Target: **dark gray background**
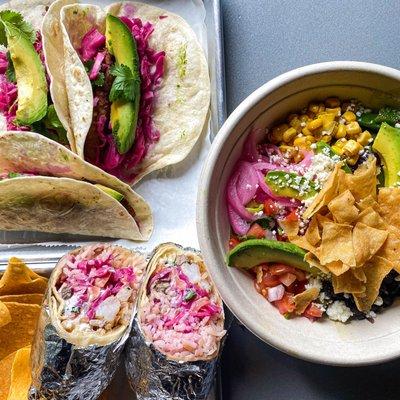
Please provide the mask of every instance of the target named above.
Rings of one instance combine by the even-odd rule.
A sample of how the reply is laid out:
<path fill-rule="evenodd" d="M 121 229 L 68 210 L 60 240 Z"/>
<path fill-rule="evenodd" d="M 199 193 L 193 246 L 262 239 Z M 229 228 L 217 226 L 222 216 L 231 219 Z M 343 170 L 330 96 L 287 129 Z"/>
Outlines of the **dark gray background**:
<path fill-rule="evenodd" d="M 266 0 L 221 0 L 225 39 L 227 102 L 228 114 L 248 95 L 259 86 L 274 77 L 291 69 L 312 63 L 335 60 L 352 60 L 374 62 L 400 69 L 400 1 L 369 0 L 327 1 L 295 0 L 290 1 Z M 377 366 L 354 368 L 342 368 L 317 365 L 289 357 L 265 344 L 243 328 L 234 323 L 229 335 L 223 355 L 222 375 L 224 400 L 279 400 L 326 399 L 345 400 L 349 399 L 378 400 L 400 399 L 400 360 Z"/>

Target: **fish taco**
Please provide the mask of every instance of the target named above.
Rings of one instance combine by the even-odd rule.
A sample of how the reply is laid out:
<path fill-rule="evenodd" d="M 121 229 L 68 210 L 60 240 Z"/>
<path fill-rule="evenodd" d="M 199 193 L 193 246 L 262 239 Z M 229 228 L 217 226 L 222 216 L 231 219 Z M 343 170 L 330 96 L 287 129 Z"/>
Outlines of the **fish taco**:
<path fill-rule="evenodd" d="M 134 183 L 150 172 L 178 162 L 184 159 L 193 147 L 202 132 L 208 114 L 210 95 L 210 85 L 207 62 L 201 46 L 189 25 L 179 16 L 159 8 L 137 2 L 124 2 L 110 5 L 106 10 L 94 5 L 71 5 L 61 8 L 59 28 L 62 32 L 68 105 L 77 154 L 91 163 L 129 183 Z M 59 56 L 55 53 L 51 53 L 55 57 Z"/>
<path fill-rule="evenodd" d="M 146 240 L 150 237 L 153 227 L 152 215 L 149 205 L 125 183 L 84 161 L 65 147 L 35 132 L 0 132 L 0 230 L 36 231 L 101 236 L 139 240 Z"/>

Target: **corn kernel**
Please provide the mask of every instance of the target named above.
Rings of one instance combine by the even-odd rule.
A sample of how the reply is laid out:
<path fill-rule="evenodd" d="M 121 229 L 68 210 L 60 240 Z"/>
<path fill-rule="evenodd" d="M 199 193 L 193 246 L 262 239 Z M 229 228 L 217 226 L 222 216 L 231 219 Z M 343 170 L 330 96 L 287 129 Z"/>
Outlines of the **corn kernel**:
<path fill-rule="evenodd" d="M 328 123 L 323 127 L 322 135 L 328 135 L 333 136 L 335 131 L 337 128 L 338 123 L 336 121 L 332 121 Z"/>
<path fill-rule="evenodd" d="M 308 111 L 314 113 L 314 114 L 318 113 L 319 109 L 319 105 L 315 103 L 310 103 L 308 106 Z"/>
<path fill-rule="evenodd" d="M 337 155 L 342 155 L 343 153 L 343 149 L 340 147 L 336 145 L 332 145 L 331 148 Z"/>
<path fill-rule="evenodd" d="M 357 162 L 359 157 L 358 155 L 351 157 L 346 160 L 347 164 L 351 165 L 349 166 L 354 166 Z"/>
<path fill-rule="evenodd" d="M 293 145 L 299 147 L 303 147 L 303 148 L 308 146 L 308 143 L 306 137 L 302 136 L 304 137 L 298 137 L 294 140 Z"/>
<path fill-rule="evenodd" d="M 307 135 L 306 137 L 305 135 L 306 141 L 310 144 L 316 142 L 316 141 L 315 137 L 311 135 Z"/>
<path fill-rule="evenodd" d="M 367 131 L 362 132 L 358 138 L 357 137 L 357 142 L 361 144 L 362 146 L 366 146 L 369 142 L 372 137 L 372 136 L 369 131 L 365 130 Z"/>
<path fill-rule="evenodd" d="M 301 121 L 296 117 L 297 118 L 293 118 L 290 123 L 290 126 L 294 128 L 298 131 L 300 132 L 302 128 L 301 123 Z"/>
<path fill-rule="evenodd" d="M 337 131 L 335 135 L 336 138 L 339 139 L 344 138 L 346 135 L 347 134 L 345 125 L 341 124 L 339 124 Z"/>
<path fill-rule="evenodd" d="M 308 122 L 309 118 L 306 114 L 302 114 L 299 118 L 300 121 L 303 122 Z"/>
<path fill-rule="evenodd" d="M 286 130 L 283 134 L 283 141 L 287 143 L 291 142 L 294 138 L 296 135 L 297 137 L 297 132 L 295 128 L 291 127 L 290 128 Z"/>
<path fill-rule="evenodd" d="M 335 115 L 335 117 L 340 116 L 341 114 L 341 109 L 340 107 L 330 108 L 327 107 L 326 110 L 327 113 L 331 113 Z"/>
<path fill-rule="evenodd" d="M 353 137 L 361 133 L 362 130 L 358 122 L 356 121 L 352 121 L 354 122 L 350 122 L 347 126 L 346 124 L 346 131 L 349 136 Z"/>
<path fill-rule="evenodd" d="M 321 127 L 323 123 L 324 122 L 320 119 L 315 119 L 307 123 L 307 128 L 311 131 L 315 130 Z"/>
<path fill-rule="evenodd" d="M 355 121 L 356 121 L 357 118 L 356 117 L 355 113 L 351 111 L 347 111 L 341 116 L 349 123 Z"/>
<path fill-rule="evenodd" d="M 325 104 L 323 103 L 319 103 L 318 106 L 318 114 L 323 113 L 321 112 L 325 112 Z"/>
<path fill-rule="evenodd" d="M 269 138 L 272 143 L 277 144 L 283 141 L 283 133 L 290 127 L 286 124 L 281 124 L 281 125 L 274 127 L 271 133 Z"/>
<path fill-rule="evenodd" d="M 340 100 L 336 97 L 330 97 L 326 99 L 325 102 L 326 107 L 331 108 L 335 108 L 340 106 Z"/>
<path fill-rule="evenodd" d="M 338 140 L 337 140 L 334 145 L 340 148 L 343 148 L 347 142 L 347 140 L 343 138 Z"/>
<path fill-rule="evenodd" d="M 354 140 L 350 139 L 352 140 L 348 140 L 346 144 L 344 145 L 343 150 L 344 154 L 349 157 L 353 157 L 357 156 L 358 158 L 359 153 L 363 148 L 363 146 Z"/>
<path fill-rule="evenodd" d="M 279 146 L 280 151 L 288 157 L 291 158 L 297 153 L 297 150 L 292 146 L 284 145 L 280 145 L 282 146 Z"/>
<path fill-rule="evenodd" d="M 301 162 L 304 158 L 303 154 L 302 153 L 297 151 L 293 157 L 293 161 L 296 163 L 297 163 Z"/>
<path fill-rule="evenodd" d="M 323 123 L 323 128 L 326 129 L 326 127 L 330 126 L 331 122 L 333 122 L 335 119 L 335 115 L 331 113 L 327 113 L 325 112 L 321 114 L 319 114 L 318 119 L 321 119 Z"/>
<path fill-rule="evenodd" d="M 306 127 L 305 126 L 302 130 L 302 133 L 306 136 L 312 135 L 312 132 Z"/>
<path fill-rule="evenodd" d="M 290 124 L 290 123 L 294 118 L 298 118 L 298 115 L 296 114 L 290 114 L 287 119 L 289 124 Z"/>
<path fill-rule="evenodd" d="M 332 139 L 333 138 L 329 135 L 322 135 L 321 140 L 327 143 L 329 143 Z"/>

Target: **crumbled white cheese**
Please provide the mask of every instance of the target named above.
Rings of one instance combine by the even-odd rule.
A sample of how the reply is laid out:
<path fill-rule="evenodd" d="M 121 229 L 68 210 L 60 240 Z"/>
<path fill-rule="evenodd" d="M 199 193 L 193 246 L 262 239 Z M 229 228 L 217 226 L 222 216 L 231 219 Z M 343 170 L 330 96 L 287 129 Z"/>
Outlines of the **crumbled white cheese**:
<path fill-rule="evenodd" d="M 375 301 L 374 304 L 375 305 L 379 306 L 383 305 L 383 301 L 382 297 L 378 296 Z"/>
<path fill-rule="evenodd" d="M 326 155 L 321 153 L 322 154 L 317 154 L 313 156 L 310 167 L 306 171 L 303 176 L 308 180 L 314 180 L 318 188 L 321 188 L 328 179 L 335 166 L 338 161 L 335 157 L 332 158 Z"/>
<path fill-rule="evenodd" d="M 322 283 L 320 278 L 318 277 L 311 276 L 308 278 L 308 282 L 305 286 L 306 289 L 316 288 L 319 290 L 323 289 L 322 288 Z"/>
<path fill-rule="evenodd" d="M 400 123 L 396 123 L 395 126 L 396 128 L 400 128 Z"/>
<path fill-rule="evenodd" d="M 377 316 L 375 312 L 371 310 L 370 312 L 369 310 L 369 312 L 365 314 L 367 318 L 371 318 L 373 319 Z"/>
<path fill-rule="evenodd" d="M 343 322 L 343 323 L 347 321 L 353 314 L 349 307 L 347 307 L 345 303 L 342 301 L 335 301 L 328 307 L 326 312 L 328 316 L 331 320 Z"/>

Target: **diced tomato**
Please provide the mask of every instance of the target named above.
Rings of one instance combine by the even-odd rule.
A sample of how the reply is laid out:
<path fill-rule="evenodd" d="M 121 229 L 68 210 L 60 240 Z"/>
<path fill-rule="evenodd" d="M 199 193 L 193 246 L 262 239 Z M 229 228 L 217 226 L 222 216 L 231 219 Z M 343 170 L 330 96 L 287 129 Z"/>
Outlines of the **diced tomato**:
<path fill-rule="evenodd" d="M 266 231 L 258 224 L 257 223 L 253 223 L 248 232 L 247 235 L 248 236 L 254 237 L 259 239 L 264 238 L 265 238 Z"/>
<path fill-rule="evenodd" d="M 291 285 L 295 282 L 297 278 L 296 275 L 288 272 L 279 276 L 279 279 L 282 284 L 287 287 Z"/>
<path fill-rule="evenodd" d="M 304 312 L 303 314 L 305 317 L 314 318 L 319 318 L 321 317 L 323 313 L 322 309 L 318 307 L 315 303 L 311 303 Z"/>
<path fill-rule="evenodd" d="M 295 222 L 299 220 L 298 215 L 297 215 L 295 210 L 294 210 L 290 212 L 285 218 L 286 221 L 289 222 Z"/>
<path fill-rule="evenodd" d="M 239 244 L 240 242 L 238 238 L 234 236 L 231 236 L 230 240 L 229 241 L 229 249 L 231 250 Z"/>
<path fill-rule="evenodd" d="M 282 299 L 274 302 L 273 303 L 278 309 L 280 313 L 281 314 L 283 315 L 294 312 L 295 306 L 293 299 L 293 295 L 289 294 L 290 293 L 285 293 Z"/>
<path fill-rule="evenodd" d="M 306 276 L 305 272 L 299 269 L 295 268 L 294 269 L 293 274 L 295 274 L 297 278 L 298 281 L 304 281 L 306 280 Z"/>
<path fill-rule="evenodd" d="M 282 264 L 275 263 L 270 265 L 269 270 L 272 275 L 282 275 L 286 273 L 293 273 L 294 275 L 294 271 L 295 269 L 293 267 Z"/>
<path fill-rule="evenodd" d="M 286 291 L 295 295 L 300 293 L 304 291 L 305 289 L 305 281 L 299 282 L 301 281 L 296 280 L 293 284 L 286 288 Z"/>
<path fill-rule="evenodd" d="M 275 276 L 272 275 L 266 272 L 264 274 L 262 282 L 263 286 L 268 287 L 273 287 L 278 285 L 281 283 L 279 277 Z"/>
<path fill-rule="evenodd" d="M 269 199 L 266 199 L 264 203 L 264 214 L 268 216 L 274 216 L 277 214 L 278 210 L 278 208 L 276 204 L 273 200 Z"/>

